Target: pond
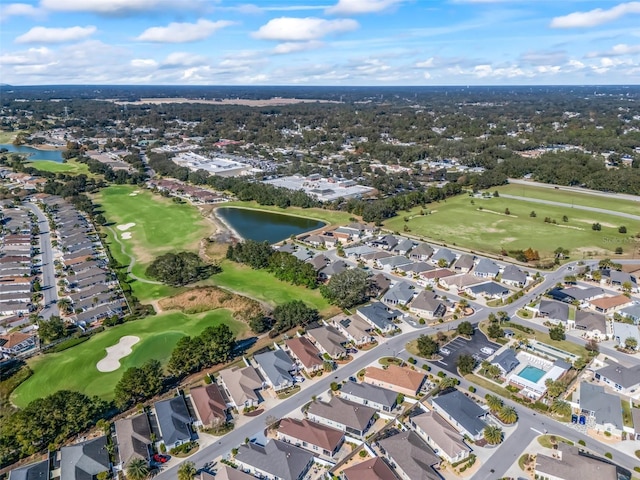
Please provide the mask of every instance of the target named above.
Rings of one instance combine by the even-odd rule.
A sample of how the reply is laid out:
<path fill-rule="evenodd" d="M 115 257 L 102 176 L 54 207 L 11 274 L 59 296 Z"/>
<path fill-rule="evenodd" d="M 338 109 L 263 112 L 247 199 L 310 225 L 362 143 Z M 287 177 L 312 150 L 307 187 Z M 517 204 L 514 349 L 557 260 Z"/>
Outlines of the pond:
<path fill-rule="evenodd" d="M 266 241 L 272 244 L 286 239 L 293 235 L 297 235 L 320 228 L 326 223 L 312 219 L 277 213 L 231 207 L 216 208 L 216 214 L 243 238 L 258 241 Z"/>
<path fill-rule="evenodd" d="M 41 150 L 28 146 L 22 145 L 18 146 L 11 144 L 0 144 L 0 150 L 5 149 L 10 153 L 18 153 L 27 155 L 29 161 L 33 161 L 42 160 L 59 162 L 63 162 L 62 151 L 60 150 Z"/>

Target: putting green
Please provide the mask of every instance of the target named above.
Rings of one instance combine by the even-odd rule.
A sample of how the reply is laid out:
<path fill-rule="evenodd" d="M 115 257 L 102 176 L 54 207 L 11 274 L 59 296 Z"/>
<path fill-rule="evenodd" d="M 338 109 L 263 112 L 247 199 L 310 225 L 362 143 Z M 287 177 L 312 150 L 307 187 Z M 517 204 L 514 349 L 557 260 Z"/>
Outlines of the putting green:
<path fill-rule="evenodd" d="M 126 369 L 133 366 L 138 366 L 150 359 L 156 359 L 165 364 L 178 340 L 185 335 L 195 336 L 202 332 L 206 327 L 226 323 L 236 335 L 241 336 L 247 329 L 243 323 L 234 320 L 227 309 L 219 309 L 201 314 L 191 315 L 175 312 L 158 315 L 116 326 L 94 336 L 90 340 L 61 352 L 38 356 L 28 362 L 34 374 L 14 391 L 11 398 L 12 402 L 22 408 L 30 402 L 63 389 L 79 391 L 88 395 L 96 395 L 106 399 L 112 399 L 114 387 Z M 120 360 L 121 367 L 113 372 L 100 373 L 95 364 L 106 356 L 106 348 L 115 345 L 124 335 L 135 335 L 141 340 L 132 347 L 132 353 Z"/>

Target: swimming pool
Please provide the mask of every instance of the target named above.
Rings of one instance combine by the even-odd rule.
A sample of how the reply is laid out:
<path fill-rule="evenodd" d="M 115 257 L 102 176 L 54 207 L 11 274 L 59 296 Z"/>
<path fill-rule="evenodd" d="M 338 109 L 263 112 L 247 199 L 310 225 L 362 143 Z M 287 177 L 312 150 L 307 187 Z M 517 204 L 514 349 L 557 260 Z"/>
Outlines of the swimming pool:
<path fill-rule="evenodd" d="M 545 375 L 545 371 L 530 365 L 525 367 L 522 371 L 518 373 L 518 376 L 534 383 L 536 383 Z"/>

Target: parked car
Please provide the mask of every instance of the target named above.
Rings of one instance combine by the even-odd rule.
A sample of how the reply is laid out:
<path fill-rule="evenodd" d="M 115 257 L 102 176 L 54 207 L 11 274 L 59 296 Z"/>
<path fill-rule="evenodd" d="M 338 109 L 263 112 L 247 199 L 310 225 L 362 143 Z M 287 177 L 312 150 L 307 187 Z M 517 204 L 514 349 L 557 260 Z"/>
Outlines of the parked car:
<path fill-rule="evenodd" d="M 441 354 L 445 355 L 449 355 L 451 353 L 449 349 L 445 348 L 441 348 L 440 351 Z"/>
<path fill-rule="evenodd" d="M 169 459 L 170 457 L 166 455 L 160 454 L 154 454 L 153 457 L 153 461 L 157 462 L 158 463 L 166 463 Z"/>
<path fill-rule="evenodd" d="M 487 355 L 490 355 L 494 353 L 495 351 L 494 349 L 487 347 L 482 347 L 481 350 L 481 352 Z"/>

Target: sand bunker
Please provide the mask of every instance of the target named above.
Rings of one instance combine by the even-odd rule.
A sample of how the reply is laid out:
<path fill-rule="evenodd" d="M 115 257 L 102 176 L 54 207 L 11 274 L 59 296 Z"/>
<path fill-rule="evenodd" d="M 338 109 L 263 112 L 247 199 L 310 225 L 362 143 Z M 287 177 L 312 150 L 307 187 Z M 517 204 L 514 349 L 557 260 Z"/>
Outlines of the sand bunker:
<path fill-rule="evenodd" d="M 117 229 L 124 232 L 125 231 L 135 226 L 137 224 L 132 222 L 130 223 L 119 225 L 116 227 Z"/>
<path fill-rule="evenodd" d="M 121 234 L 121 239 L 122 239 L 126 240 L 131 239 L 132 234 L 130 233 L 132 232 L 125 232 Z"/>
<path fill-rule="evenodd" d="M 137 193 L 133 192 L 128 195 L 133 197 L 138 195 L 137 194 Z"/>
<path fill-rule="evenodd" d="M 131 347 L 140 341 L 140 338 L 136 336 L 123 336 L 117 344 L 106 348 L 107 355 L 95 365 L 99 372 L 111 372 L 120 368 L 120 359 L 130 355 L 132 351 Z"/>

